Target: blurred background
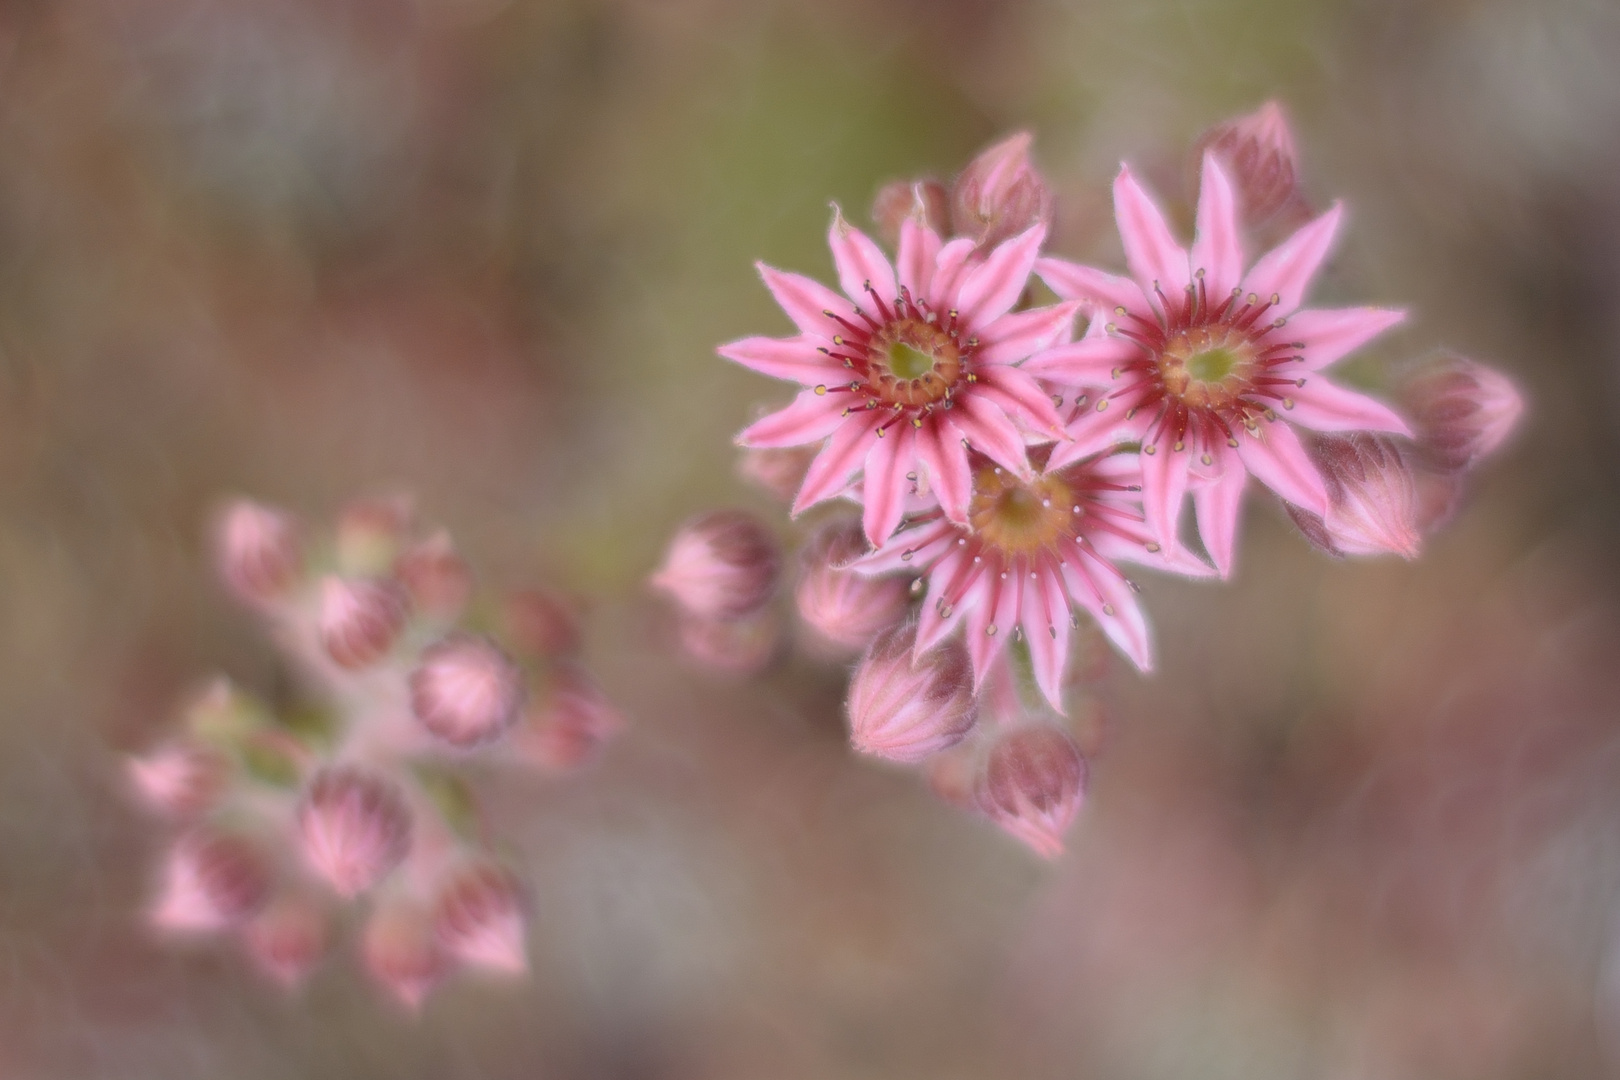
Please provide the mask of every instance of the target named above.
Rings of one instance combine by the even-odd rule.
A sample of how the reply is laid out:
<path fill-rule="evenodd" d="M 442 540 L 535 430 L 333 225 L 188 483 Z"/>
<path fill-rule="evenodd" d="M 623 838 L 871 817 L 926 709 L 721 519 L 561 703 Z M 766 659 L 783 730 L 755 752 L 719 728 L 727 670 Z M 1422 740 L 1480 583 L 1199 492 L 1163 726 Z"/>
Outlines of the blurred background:
<path fill-rule="evenodd" d="M 1620 427 L 1620 7 L 1609 0 L 12 0 L 0 5 L 0 1077 L 501 1077 L 680 1078 L 1421 1078 L 1599 1076 L 1620 1073 L 1620 627 L 1615 589 Z M 786 515 L 734 477 L 731 435 L 786 389 L 715 358 L 716 342 L 788 329 L 753 272 L 754 258 L 828 278 L 827 200 L 861 213 L 886 179 L 953 172 L 996 135 L 1026 127 L 1059 198 L 1058 253 L 1116 260 L 1106 185 L 1123 157 L 1179 196 L 1185 149 L 1205 127 L 1275 96 L 1291 112 L 1314 199 L 1346 198 L 1352 221 L 1319 297 L 1411 306 L 1416 316 L 1372 355 L 1374 365 L 1446 345 L 1512 373 L 1532 403 L 1519 439 L 1476 479 L 1473 502 L 1417 562 L 1326 560 L 1256 498 L 1230 586 L 1148 580 L 1161 673 L 1114 671 L 1091 797 L 1062 860 L 1045 866 L 989 825 L 938 803 L 915 777 L 855 760 L 843 741 L 843 670 L 796 659 L 752 682 L 702 675 L 671 657 L 642 584 L 675 524 L 701 507 L 753 504 L 790 534 Z M 183 693 L 216 670 L 255 690 L 282 677 L 269 642 L 215 582 L 203 531 L 210 507 L 236 492 L 325 517 L 349 494 L 405 489 L 451 531 L 486 580 L 559 582 L 592 595 L 588 661 L 634 724 L 595 770 L 558 782 L 516 780 L 492 794 L 534 886 L 533 977 L 517 987 L 455 980 L 413 1021 L 371 990 L 351 956 L 328 964 L 297 997 L 280 994 L 228 946 L 171 947 L 141 926 L 165 830 L 130 808 L 119 759 L 170 731 Z"/>

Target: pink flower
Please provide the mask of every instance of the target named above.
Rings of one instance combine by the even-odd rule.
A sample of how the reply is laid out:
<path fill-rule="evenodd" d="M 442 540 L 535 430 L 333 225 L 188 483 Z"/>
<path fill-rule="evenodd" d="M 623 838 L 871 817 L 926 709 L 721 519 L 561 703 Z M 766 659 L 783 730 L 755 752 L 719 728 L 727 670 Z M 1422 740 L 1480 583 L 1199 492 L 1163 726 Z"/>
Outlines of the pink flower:
<path fill-rule="evenodd" d="M 1062 852 L 1062 836 L 1078 813 L 1087 787 L 1088 767 L 1073 739 L 1064 731 L 1050 724 L 1018 727 L 1001 734 L 991 749 L 977 788 L 979 806 L 1002 828 L 1031 847 L 1044 858 L 1053 858 Z"/>
<path fill-rule="evenodd" d="M 1069 338 L 1077 304 L 1068 303 L 1013 314 L 1047 231 L 1038 224 L 976 258 L 970 237 L 945 242 L 915 214 L 902 224 L 897 265 L 893 267 L 875 243 L 835 212 L 829 239 L 844 297 L 803 276 L 759 265 L 764 282 L 801 332 L 791 339 L 749 338 L 719 347 L 719 354 L 761 373 L 797 382 L 805 387 L 791 405 L 756 422 L 737 437 L 746 448 L 825 444 L 810 467 L 793 506 L 795 514 L 846 489 L 858 473 L 865 476 L 863 527 L 873 544 L 882 543 L 898 525 L 913 484 L 927 484 L 951 519 L 965 522 L 970 494 L 968 445 L 1020 475 L 1027 472 L 1024 431 L 1059 437 L 1059 417 L 1042 387 L 1014 365 L 1035 352 Z"/>
<path fill-rule="evenodd" d="M 455 549 L 448 532 L 441 530 L 428 538 L 409 547 L 395 559 L 393 569 L 395 577 L 404 585 L 415 609 L 439 620 L 453 620 L 462 612 L 472 592 L 473 582 L 470 569 Z"/>
<path fill-rule="evenodd" d="M 220 514 L 214 529 L 215 555 L 219 573 L 226 584 L 239 598 L 253 604 L 264 604 L 284 595 L 295 582 L 302 568 L 302 549 L 294 520 L 282 512 L 245 499 L 239 499 L 229 504 Z"/>
<path fill-rule="evenodd" d="M 412 711 L 423 727 L 434 736 L 456 749 L 468 749 L 497 740 L 517 720 L 524 692 L 523 674 L 516 664 L 488 639 L 458 632 L 425 649 L 408 679 Z"/>
<path fill-rule="evenodd" d="M 543 768 L 559 772 L 575 769 L 595 758 L 605 744 L 625 726 L 625 720 L 590 676 L 578 664 L 564 663 L 554 668 L 549 681 L 549 693 L 542 703 L 531 708 L 523 724 L 515 735 L 516 747 L 533 763 Z"/>
<path fill-rule="evenodd" d="M 1120 439 L 1141 442 L 1145 519 L 1162 544 L 1175 539 L 1183 496 L 1192 489 L 1201 535 L 1221 574 L 1230 573 L 1242 490 L 1250 473 L 1290 503 L 1321 516 L 1330 505 L 1322 477 L 1301 444 L 1293 425 L 1320 431 L 1366 430 L 1408 434 L 1406 423 L 1387 406 L 1329 381 L 1318 372 L 1404 318 L 1400 311 L 1372 308 L 1300 310 L 1307 287 L 1330 247 L 1343 211 L 1336 205 L 1244 271 L 1233 186 L 1214 155 L 1205 155 L 1195 243 L 1190 252 L 1176 243 L 1161 212 L 1125 167 L 1114 184 L 1116 214 L 1132 279 L 1055 259 L 1043 259 L 1036 268 L 1059 295 L 1085 301 L 1110 322 L 1077 343 L 1050 349 L 1023 368 L 1065 386 L 1104 388 L 1092 414 L 1068 428 L 1073 441 L 1057 447 L 1051 465 L 1059 467 Z"/>
<path fill-rule="evenodd" d="M 878 633 L 901 620 L 909 603 L 907 582 L 895 577 L 876 578 L 853 571 L 849 565 L 867 552 L 859 524 L 852 520 L 838 520 L 822 528 L 803 551 L 801 577 L 794 593 L 801 618 L 834 655 L 851 655 L 865 648 Z"/>
<path fill-rule="evenodd" d="M 1298 202 L 1298 156 L 1293 136 L 1280 105 L 1271 100 L 1254 112 L 1217 125 L 1199 138 L 1199 150 L 1213 153 L 1233 180 L 1243 219 L 1251 225 L 1263 222 L 1291 203 Z"/>
<path fill-rule="evenodd" d="M 743 449 L 737 465 L 738 475 L 785 503 L 791 503 L 803 480 L 816 452 L 814 448 L 804 447 L 780 448 Z"/>
<path fill-rule="evenodd" d="M 410 850 L 412 830 L 411 814 L 395 781 L 352 764 L 327 767 L 315 776 L 299 805 L 298 818 L 305 855 L 311 865 L 341 896 L 352 897 L 372 887 L 404 859 Z"/>
<path fill-rule="evenodd" d="M 580 605 L 577 601 L 541 589 L 525 589 L 509 594 L 503 606 L 503 622 L 508 639 L 517 651 L 536 657 L 561 657 L 577 653 L 581 647 Z"/>
<path fill-rule="evenodd" d="M 961 742 L 976 723 L 977 712 L 968 657 L 960 644 L 952 639 L 925 650 L 917 650 L 916 625 L 909 623 L 883 632 L 868 650 L 851 678 L 847 706 L 853 747 L 861 752 L 903 763 L 915 762 Z"/>
<path fill-rule="evenodd" d="M 1510 378 L 1488 367 L 1459 356 L 1445 354 L 1422 365 L 1406 379 L 1399 393 L 1414 419 L 1420 445 L 1436 465 L 1445 470 L 1456 471 L 1469 469 L 1501 447 L 1517 424 L 1524 410 L 1524 399 Z"/>
<path fill-rule="evenodd" d="M 187 741 L 171 743 L 128 761 L 129 775 L 138 794 L 145 803 L 155 809 L 176 818 L 196 817 L 212 808 L 224 793 L 230 778 L 230 763 L 223 753 L 205 744 Z"/>
<path fill-rule="evenodd" d="M 322 579 L 317 617 L 317 630 L 323 647 L 330 658 L 345 669 L 356 670 L 374 665 L 388 653 L 404 628 L 408 615 L 408 600 L 403 588 L 395 580 L 382 578 L 348 578 L 332 575 Z"/>
<path fill-rule="evenodd" d="M 1286 507 L 1297 526 L 1314 545 L 1334 556 L 1394 553 L 1411 560 L 1417 557 L 1422 541 L 1416 476 L 1396 442 L 1387 436 L 1355 433 L 1344 436 L 1317 436 L 1308 447 L 1326 482 L 1330 503 L 1327 515 L 1318 516 L 1291 505 Z"/>
<path fill-rule="evenodd" d="M 374 908 L 363 931 L 361 946 L 363 959 L 373 978 L 407 1008 L 413 1012 L 417 1011 L 433 988 L 451 972 L 452 960 L 439 944 L 432 917 L 418 905 L 403 899 L 390 899 Z"/>
<path fill-rule="evenodd" d="M 276 899 L 245 928 L 244 940 L 251 957 L 268 974 L 289 990 L 300 983 L 325 955 L 329 928 L 327 914 L 320 902 L 301 892 L 288 892 Z"/>
<path fill-rule="evenodd" d="M 997 143 L 976 156 L 954 183 L 951 193 L 952 224 L 955 235 L 971 237 L 983 249 L 991 248 L 1035 225 L 1050 227 L 1053 215 L 1053 197 L 1044 180 L 1031 163 L 1029 153 L 1034 138 L 1027 132 L 1019 132 Z"/>
<path fill-rule="evenodd" d="M 153 923 L 160 928 L 175 931 L 213 930 L 243 922 L 262 906 L 270 893 L 271 873 L 268 861 L 258 844 L 235 834 L 201 830 L 180 839 L 170 852 L 165 864 L 162 892 L 150 915 Z"/>
<path fill-rule="evenodd" d="M 524 905 L 518 882 L 508 870 L 491 863 L 479 863 L 458 869 L 441 888 L 432 911 L 438 941 L 448 953 L 464 963 L 504 974 L 521 974 L 527 970 Z"/>
<path fill-rule="evenodd" d="M 735 509 L 709 512 L 683 525 L 672 539 L 663 566 L 649 579 L 652 586 L 673 598 L 687 614 L 703 620 L 737 620 L 752 614 L 764 606 L 774 591 L 780 569 L 780 552 L 773 534 L 752 515 Z"/>

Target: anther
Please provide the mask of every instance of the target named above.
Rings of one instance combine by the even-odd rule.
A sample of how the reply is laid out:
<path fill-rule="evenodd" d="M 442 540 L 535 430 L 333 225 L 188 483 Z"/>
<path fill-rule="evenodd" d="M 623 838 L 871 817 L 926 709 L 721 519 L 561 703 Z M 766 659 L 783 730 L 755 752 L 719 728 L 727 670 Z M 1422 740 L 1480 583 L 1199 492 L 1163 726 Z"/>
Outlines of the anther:
<path fill-rule="evenodd" d="M 1111 617 L 1115 615 L 1115 610 L 1111 604 L 1106 604 L 1105 602 L 1102 609 L 1105 615 Z"/>
<path fill-rule="evenodd" d="M 993 622 L 987 626 L 986 631 L 987 636 L 994 637 L 998 631 L 997 627 Z"/>
<path fill-rule="evenodd" d="M 1156 542 L 1148 542 L 1145 546 L 1146 550 L 1151 553 L 1157 553 L 1162 550 L 1161 545 Z"/>
<path fill-rule="evenodd" d="M 824 396 L 827 392 L 827 387 L 824 385 L 818 385 L 814 388 L 814 392 L 819 396 Z"/>
<path fill-rule="evenodd" d="M 1212 465 L 1213 460 L 1210 454 L 1204 453 L 1200 459 L 1202 464 L 1207 467 Z"/>
<path fill-rule="evenodd" d="M 1149 444 L 1142 447 L 1142 452 L 1147 455 L 1151 456 L 1156 453 L 1156 446 L 1153 444 Z"/>

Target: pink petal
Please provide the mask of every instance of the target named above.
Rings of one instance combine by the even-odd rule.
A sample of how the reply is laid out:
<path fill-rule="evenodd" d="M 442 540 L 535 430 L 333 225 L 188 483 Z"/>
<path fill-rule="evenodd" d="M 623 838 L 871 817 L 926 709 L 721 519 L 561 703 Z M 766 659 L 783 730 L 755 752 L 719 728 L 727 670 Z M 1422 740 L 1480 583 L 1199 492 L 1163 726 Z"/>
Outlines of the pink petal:
<path fill-rule="evenodd" d="M 844 418 L 828 443 L 811 463 L 791 511 L 796 516 L 812 505 L 836 494 L 848 484 L 853 474 L 860 470 L 865 455 L 870 448 L 868 441 L 877 424 L 886 417 L 876 411 L 863 410 Z"/>
<path fill-rule="evenodd" d="M 1194 487 L 1193 496 L 1199 532 L 1205 547 L 1222 577 L 1230 577 L 1243 496 L 1248 474 L 1236 452 L 1223 444 L 1215 444 L 1209 451 L 1223 470 L 1219 476 Z"/>
<path fill-rule="evenodd" d="M 957 297 L 962 281 L 971 265 L 969 258 L 975 250 L 975 243 L 970 238 L 958 238 L 945 243 L 938 253 L 928 295 L 932 304 L 943 319 L 948 310 L 958 306 Z"/>
<path fill-rule="evenodd" d="M 1140 348 L 1128 339 L 1113 337 L 1088 337 L 1080 341 L 1054 347 L 1034 355 L 1020 367 L 1021 371 L 1070 387 L 1093 387 L 1102 385 L 1110 380 L 1115 369 L 1142 354 Z"/>
<path fill-rule="evenodd" d="M 830 311 L 853 322 L 859 320 L 849 301 L 816 281 L 798 274 L 777 270 L 762 263 L 756 263 L 760 275 L 778 303 L 803 333 L 829 339 L 844 332 L 844 327 L 825 313 Z"/>
<path fill-rule="evenodd" d="M 1342 215 L 1342 204 L 1336 203 L 1329 211 L 1301 228 L 1284 242 L 1261 258 L 1250 271 L 1243 282 L 1243 288 L 1265 299 L 1277 294 L 1279 301 L 1268 314 L 1287 317 L 1299 308 L 1311 281 L 1331 247 Z"/>
<path fill-rule="evenodd" d="M 982 568 L 967 561 L 960 548 L 951 551 L 930 570 L 928 592 L 920 611 L 916 647 L 917 653 L 925 652 L 947 636 L 972 607 L 972 599 L 980 590 L 980 583 L 972 580 L 982 574 Z M 951 608 L 949 616 L 940 616 L 940 602 L 960 574 L 966 574 L 969 580 L 962 602 Z"/>
<path fill-rule="evenodd" d="M 975 363 L 990 365 L 1011 364 L 1068 340 L 1071 336 L 1075 317 L 1082 305 L 1077 302 L 1065 302 L 1060 304 L 1037 308 L 1004 316 L 979 332 L 980 345 L 973 355 Z"/>
<path fill-rule="evenodd" d="M 1188 470 L 1192 455 L 1186 450 L 1174 451 L 1169 437 L 1161 435 L 1157 444 L 1148 443 L 1143 446 L 1140 457 L 1143 479 L 1142 498 L 1147 527 L 1162 546 L 1169 547 L 1179 544 L 1179 517 L 1188 486 Z"/>
<path fill-rule="evenodd" d="M 1053 451 L 1045 470 L 1049 472 L 1113 447 L 1122 442 L 1139 441 L 1152 420 L 1150 415 L 1141 412 L 1133 418 L 1125 416 L 1129 410 L 1121 407 L 1120 402 L 1112 402 L 1108 409 L 1100 412 L 1093 407 L 1086 408 L 1069 421 L 1064 430 L 1070 441 L 1060 442 Z"/>
<path fill-rule="evenodd" d="M 892 423 L 885 432 L 880 427 L 879 436 L 869 450 L 865 459 L 863 525 L 868 541 L 874 546 L 879 546 L 893 534 L 903 515 L 905 501 L 911 485 L 904 475 L 915 457 L 914 430 L 908 421 L 901 420 Z"/>
<path fill-rule="evenodd" d="M 1036 260 L 1035 271 L 1060 298 L 1082 302 L 1101 313 L 1113 315 L 1120 306 L 1130 310 L 1145 311 L 1150 306 L 1140 287 L 1132 280 L 1062 259 L 1048 257 Z"/>
<path fill-rule="evenodd" d="M 959 398 L 947 421 L 947 425 L 955 429 L 959 438 L 966 440 L 970 447 L 1021 476 L 1029 472 L 1024 440 L 1016 427 L 1000 408 L 988 402 L 980 395 L 968 393 Z"/>
<path fill-rule="evenodd" d="M 1305 376 L 1302 387 L 1282 388 L 1293 405 L 1290 409 L 1285 405 L 1286 419 L 1305 427 L 1320 431 L 1381 431 L 1410 436 L 1411 432 L 1404 420 L 1387 406 L 1364 394 L 1336 385 L 1322 375 Z"/>
<path fill-rule="evenodd" d="M 1062 438 L 1062 421 L 1052 400 L 1034 379 L 1016 367 L 987 368 L 979 377 L 979 393 L 990 398 L 1010 417 L 1025 424 L 1031 431 L 1053 438 Z"/>
<path fill-rule="evenodd" d="M 880 547 L 849 564 L 849 568 L 864 575 L 875 576 L 904 571 L 915 571 L 944 556 L 960 533 L 950 522 L 937 518 L 933 523 L 905 530 L 892 536 Z"/>
<path fill-rule="evenodd" d="M 1030 651 L 1033 671 L 1037 685 L 1050 704 L 1061 714 L 1065 712 L 1063 700 L 1063 674 L 1067 663 L 1069 639 L 1069 602 L 1060 577 L 1056 572 L 1045 572 L 1025 585 L 1021 621 Z"/>
<path fill-rule="evenodd" d="M 877 244 L 865 234 L 847 223 L 835 203 L 834 214 L 828 238 L 842 288 L 846 296 L 857 306 L 871 306 L 865 286 L 868 282 L 884 302 L 893 302 L 897 295 L 894 270 Z"/>
<path fill-rule="evenodd" d="M 718 354 L 762 374 L 811 386 L 837 380 L 841 369 L 838 364 L 817 351 L 817 346 L 804 338 L 780 339 L 764 337 L 751 337 L 717 347 Z"/>
<path fill-rule="evenodd" d="M 963 322 L 970 326 L 986 325 L 1000 318 L 1012 309 L 1025 289 L 1046 234 L 1046 226 L 1038 224 L 995 247 L 980 265 L 969 272 L 962 285 L 957 304 Z"/>
<path fill-rule="evenodd" d="M 1320 516 L 1326 516 L 1329 504 L 1322 477 L 1289 424 L 1279 421 L 1260 424 L 1251 434 L 1240 430 L 1236 436 L 1238 443 L 1237 452 L 1248 472 L 1285 500 Z"/>
<path fill-rule="evenodd" d="M 1235 196 L 1230 180 L 1212 153 L 1205 151 L 1201 187 L 1197 213 L 1195 240 L 1190 253 L 1191 267 L 1195 276 L 1201 269 L 1205 275 L 1205 287 L 1209 296 L 1217 302 L 1238 286 L 1243 271 L 1243 262 Z"/>
<path fill-rule="evenodd" d="M 1156 282 L 1167 296 L 1178 297 L 1190 280 L 1188 253 L 1176 243 L 1160 210 L 1145 190 L 1139 185 L 1126 166 L 1122 166 L 1113 188 L 1117 223 L 1125 251 L 1127 264 L 1145 296 L 1153 297 Z"/>
<path fill-rule="evenodd" d="M 897 264 L 899 283 L 909 290 L 914 299 L 928 296 L 942 242 L 937 233 L 926 225 L 915 209 L 901 222 Z"/>
<path fill-rule="evenodd" d="M 936 417 L 926 421 L 918 431 L 917 454 L 927 475 L 929 485 L 947 518 L 958 523 L 966 523 L 971 496 L 971 476 L 967 454 L 954 432 L 941 418 Z"/>
<path fill-rule="evenodd" d="M 1284 327 L 1272 332 L 1271 338 L 1303 343 L 1304 362 L 1295 366 L 1310 370 L 1319 370 L 1333 363 L 1404 319 L 1405 311 L 1368 307 L 1344 309 L 1310 309 L 1298 311 L 1289 316 Z"/>
<path fill-rule="evenodd" d="M 1024 580 L 1024 573 L 1016 562 L 1008 567 L 1005 578 L 987 578 L 992 587 L 992 594 L 978 610 L 967 617 L 967 644 L 974 671 L 975 686 L 981 684 L 993 661 L 1011 637 L 1014 626 L 1018 624 Z"/>
<path fill-rule="evenodd" d="M 1151 643 L 1146 621 L 1132 591 L 1110 567 L 1092 565 L 1083 570 L 1075 559 L 1063 562 L 1063 575 L 1071 596 L 1091 613 L 1107 637 L 1143 672 L 1152 670 Z"/>
<path fill-rule="evenodd" d="M 816 442 L 833 433 L 842 423 L 842 405 L 830 395 L 817 395 L 813 389 L 800 392 L 791 404 L 758 420 L 736 436 L 735 441 L 738 445 L 755 448 L 798 446 Z"/>

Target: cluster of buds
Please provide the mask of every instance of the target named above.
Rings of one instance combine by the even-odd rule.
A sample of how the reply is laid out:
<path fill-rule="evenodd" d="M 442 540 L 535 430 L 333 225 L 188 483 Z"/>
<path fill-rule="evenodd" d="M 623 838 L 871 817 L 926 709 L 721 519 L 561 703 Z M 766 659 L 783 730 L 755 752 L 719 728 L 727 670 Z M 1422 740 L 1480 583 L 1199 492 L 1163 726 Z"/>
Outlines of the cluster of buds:
<path fill-rule="evenodd" d="M 1054 854 L 1083 794 L 1088 767 L 1066 726 L 1080 651 L 1104 639 L 1143 672 L 1154 665 L 1150 625 L 1126 566 L 1189 577 L 1231 576 L 1245 495 L 1266 487 L 1315 545 L 1335 555 L 1393 553 L 1409 558 L 1455 504 L 1462 477 L 1503 443 L 1522 406 L 1507 378 L 1466 360 L 1430 361 L 1390 392 L 1404 412 L 1326 375 L 1328 368 L 1405 319 L 1396 308 L 1308 308 L 1309 287 L 1328 256 L 1344 215 L 1339 203 L 1315 217 L 1303 192 L 1295 138 L 1274 102 L 1209 130 L 1193 149 L 1197 196 L 1190 244 L 1127 165 L 1112 184 L 1125 272 L 1083 265 L 1044 252 L 1056 200 L 1031 158 L 1033 138 L 1021 132 L 985 150 L 949 185 L 925 177 L 882 187 L 871 214 L 893 257 L 834 208 L 828 235 L 838 289 L 761 263 L 760 276 L 795 328 L 792 337 L 749 337 L 719 347 L 721 357 L 799 387 L 793 400 L 739 432 L 743 474 L 802 513 L 827 502 L 858 506 L 859 517 L 825 522 L 805 540 L 794 598 L 811 650 L 832 658 L 862 650 L 847 696 L 852 746 L 860 752 L 923 769 L 943 797 L 981 810 L 1044 855 Z M 681 610 L 688 651 L 714 662 L 744 654 L 737 629 L 761 617 L 781 559 L 765 525 L 726 511 L 685 525 L 653 581 Z M 1032 305 L 1036 277 L 1059 302 Z M 1244 252 L 1259 236 L 1269 250 L 1252 261 Z M 733 670 L 763 663 L 758 651 Z"/>
<path fill-rule="evenodd" d="M 232 933 L 259 967 L 284 986 L 297 986 L 329 952 L 338 915 L 348 906 L 365 912 L 359 948 L 365 967 L 390 994 L 414 1010 L 441 980 L 460 967 L 508 975 L 526 972 L 526 904 L 520 878 L 497 854 L 465 767 L 476 762 L 560 773 L 588 763 L 623 722 L 579 661 L 578 610 L 563 597 L 532 590 L 487 599 L 476 594 L 470 570 L 445 533 L 421 530 L 403 499 L 365 499 L 345 506 L 331 535 L 314 544 L 289 514 L 242 500 L 223 509 L 214 532 L 218 570 L 227 587 L 264 620 L 308 694 L 307 705 L 280 713 L 220 677 L 195 694 L 182 710 L 182 733 L 127 763 L 138 800 L 176 826 L 149 918 L 167 933 Z"/>

